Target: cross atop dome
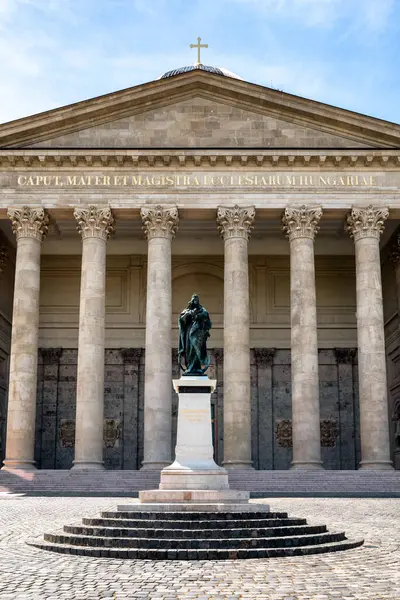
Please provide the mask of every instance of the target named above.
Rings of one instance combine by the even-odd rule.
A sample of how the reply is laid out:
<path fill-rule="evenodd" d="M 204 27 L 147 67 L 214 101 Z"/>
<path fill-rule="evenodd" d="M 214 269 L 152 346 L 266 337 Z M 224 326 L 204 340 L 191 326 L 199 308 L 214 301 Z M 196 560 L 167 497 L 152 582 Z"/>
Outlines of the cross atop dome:
<path fill-rule="evenodd" d="M 196 66 L 201 64 L 200 53 L 201 48 L 208 48 L 208 44 L 201 44 L 201 38 L 199 37 L 196 39 L 198 40 L 197 44 L 190 44 L 190 48 L 197 48 L 198 52 L 198 54 Z"/>

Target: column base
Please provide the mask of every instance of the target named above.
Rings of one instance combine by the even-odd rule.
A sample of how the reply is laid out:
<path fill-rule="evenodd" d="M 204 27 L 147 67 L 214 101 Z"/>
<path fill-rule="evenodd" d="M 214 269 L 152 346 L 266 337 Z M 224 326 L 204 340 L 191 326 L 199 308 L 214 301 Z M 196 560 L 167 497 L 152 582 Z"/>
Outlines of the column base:
<path fill-rule="evenodd" d="M 323 466 L 322 461 L 292 461 L 290 470 L 324 470 Z"/>
<path fill-rule="evenodd" d="M 222 465 L 225 469 L 230 470 L 249 470 L 253 471 L 255 470 L 253 466 L 252 461 L 242 461 L 228 460 L 222 462 Z"/>
<path fill-rule="evenodd" d="M 393 462 L 388 460 L 386 461 L 361 461 L 359 466 L 360 470 L 384 470 L 393 471 L 394 469 L 392 463 Z"/>
<path fill-rule="evenodd" d="M 8 471 L 16 470 L 35 471 L 38 469 L 35 465 L 35 461 L 31 460 L 4 459 L 2 470 L 10 470 Z"/>
<path fill-rule="evenodd" d="M 139 469 L 142 471 L 149 470 L 156 471 L 160 471 L 170 465 L 171 465 L 172 460 L 170 461 L 143 461 L 142 463 L 142 467 Z"/>
<path fill-rule="evenodd" d="M 69 470 L 105 470 L 104 464 L 103 461 L 73 461 L 73 465 L 71 469 Z"/>

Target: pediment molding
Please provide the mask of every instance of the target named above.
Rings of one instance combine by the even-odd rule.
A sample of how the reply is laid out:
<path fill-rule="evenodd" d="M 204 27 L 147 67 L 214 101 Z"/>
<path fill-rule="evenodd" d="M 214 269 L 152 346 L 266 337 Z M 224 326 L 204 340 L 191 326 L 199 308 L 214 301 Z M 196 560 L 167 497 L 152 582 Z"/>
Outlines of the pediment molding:
<path fill-rule="evenodd" d="M 195 150 L 92 150 L 41 150 L 0 150 L 0 167 L 6 170 L 17 168 L 24 169 L 43 167 L 49 168 L 62 167 L 72 169 L 114 167 L 136 168 L 195 167 L 236 167 L 291 168 L 295 167 L 346 168 L 368 169 L 368 167 L 394 169 L 400 168 L 400 150 L 335 150 L 289 151 L 263 150 L 250 151 L 238 150 L 221 151 Z"/>
<path fill-rule="evenodd" d="M 360 114 L 243 81 L 199 71 L 194 71 L 171 78 L 158 80 L 109 94 L 0 125 L 0 148 L 23 147 L 49 139 L 106 123 L 112 121 L 198 96 L 233 105 L 240 108 L 268 116 L 272 116 L 327 133 L 342 136 L 355 141 L 379 147 L 400 147 L 400 125 Z"/>

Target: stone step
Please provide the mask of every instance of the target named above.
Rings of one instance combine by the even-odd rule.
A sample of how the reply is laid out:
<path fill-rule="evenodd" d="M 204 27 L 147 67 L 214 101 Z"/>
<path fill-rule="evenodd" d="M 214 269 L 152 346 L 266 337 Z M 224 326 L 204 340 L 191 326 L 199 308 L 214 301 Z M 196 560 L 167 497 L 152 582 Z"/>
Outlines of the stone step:
<path fill-rule="evenodd" d="M 203 512 L 199 511 L 193 512 L 168 512 L 116 511 L 105 511 L 101 513 L 101 517 L 107 519 L 120 519 L 137 520 L 137 519 L 149 521 L 153 520 L 164 521 L 190 521 L 194 522 L 200 520 L 206 520 L 210 521 L 220 520 L 224 521 L 229 520 L 241 520 L 243 519 L 250 520 L 255 518 L 260 519 L 286 519 L 289 515 L 285 512 L 256 512 L 257 518 L 254 512 L 249 512 L 244 509 L 239 512 L 231 513 L 228 508 L 225 512 Z"/>
<path fill-rule="evenodd" d="M 256 517 L 252 519 L 240 519 L 236 518 L 220 520 L 221 519 L 199 520 L 175 520 L 149 519 L 149 520 L 137 518 L 128 519 L 110 518 L 83 518 L 83 525 L 97 527 L 95 526 L 106 528 L 110 527 L 123 528 L 143 528 L 156 527 L 158 530 L 163 529 L 199 529 L 203 530 L 210 529 L 235 529 L 240 527 L 250 529 L 276 527 L 289 527 L 306 525 L 306 519 L 298 518 L 283 518 L 285 519 L 261 518 Z M 134 513 L 135 517 L 138 513 Z"/>
<path fill-rule="evenodd" d="M 237 549 L 264 548 L 262 549 L 316 545 L 333 542 L 340 542 L 346 540 L 345 533 L 327 533 L 281 537 L 220 538 L 174 538 L 168 539 L 120 537 L 111 538 L 98 536 L 76 535 L 67 535 L 60 533 L 43 535 L 46 542 L 79 546 L 89 546 L 111 548 L 171 549 L 176 550 L 181 549 L 185 550 L 196 549 Z"/>
<path fill-rule="evenodd" d="M 166 549 L 133 549 L 119 548 L 87 547 L 74 545 L 60 544 L 33 540 L 28 544 L 41 549 L 64 554 L 94 557 L 129 559 L 174 560 L 212 560 L 245 559 L 284 557 L 318 554 L 354 549 L 364 544 L 363 540 L 346 540 L 318 545 L 313 545 L 279 548 L 258 549 L 254 548 L 246 549 L 182 549 L 178 550 Z"/>
<path fill-rule="evenodd" d="M 229 481 L 231 489 L 267 495 L 313 495 L 355 495 L 359 494 L 368 495 L 387 495 L 400 496 L 400 471 L 372 471 L 366 470 L 348 471 L 265 471 L 236 470 L 229 472 Z M 1 471 L 0 472 L 0 493 L 69 494 L 109 495 L 134 496 L 141 490 L 158 489 L 161 474 L 151 471 L 99 471 L 95 470 L 69 471 L 65 470 L 61 471 L 42 470 L 32 471 Z"/>
<path fill-rule="evenodd" d="M 69 534 L 98 537 L 123 537 L 161 539 L 187 538 L 206 539 L 242 538 L 283 537 L 326 533 L 327 529 L 325 525 L 307 526 L 293 526 L 263 528 L 259 527 L 251 529 L 250 528 L 210 529 L 168 529 L 164 528 L 160 529 L 155 527 L 145 528 L 129 528 L 107 527 L 106 528 L 81 526 L 64 526 L 64 532 Z"/>

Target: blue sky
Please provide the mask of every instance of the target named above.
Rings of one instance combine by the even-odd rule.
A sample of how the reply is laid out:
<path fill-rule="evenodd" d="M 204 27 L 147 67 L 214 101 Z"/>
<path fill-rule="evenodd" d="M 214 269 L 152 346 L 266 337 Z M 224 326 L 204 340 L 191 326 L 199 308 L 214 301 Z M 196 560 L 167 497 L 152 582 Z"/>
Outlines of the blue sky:
<path fill-rule="evenodd" d="M 203 52 L 202 62 L 227 68 L 249 81 L 381 118 L 400 123 L 400 0 L 0 0 L 0 123 L 156 79 L 162 72 L 195 62 L 196 52 L 188 47 L 200 35 L 209 48 Z"/>

